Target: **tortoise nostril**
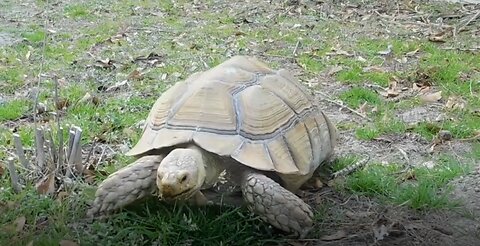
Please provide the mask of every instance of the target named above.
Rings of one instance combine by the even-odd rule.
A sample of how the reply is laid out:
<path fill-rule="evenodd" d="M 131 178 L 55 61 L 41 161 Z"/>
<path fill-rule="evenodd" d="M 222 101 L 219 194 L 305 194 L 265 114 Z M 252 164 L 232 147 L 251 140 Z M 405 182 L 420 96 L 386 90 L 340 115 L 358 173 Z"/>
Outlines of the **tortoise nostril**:
<path fill-rule="evenodd" d="M 187 174 L 183 174 L 180 178 L 180 182 L 182 183 L 186 181 L 187 179 L 188 174 L 187 176 Z"/>

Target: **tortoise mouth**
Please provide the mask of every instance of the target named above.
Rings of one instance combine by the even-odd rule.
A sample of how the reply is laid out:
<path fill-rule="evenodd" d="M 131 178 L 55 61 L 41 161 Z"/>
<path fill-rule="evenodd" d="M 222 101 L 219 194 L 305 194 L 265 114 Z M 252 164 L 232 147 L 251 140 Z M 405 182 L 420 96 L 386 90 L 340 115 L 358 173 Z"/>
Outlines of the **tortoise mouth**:
<path fill-rule="evenodd" d="M 169 196 L 163 196 L 162 194 L 162 198 L 166 200 L 185 200 L 189 198 L 190 198 L 191 194 L 193 193 L 194 187 L 187 189 L 177 194 L 176 194 Z"/>

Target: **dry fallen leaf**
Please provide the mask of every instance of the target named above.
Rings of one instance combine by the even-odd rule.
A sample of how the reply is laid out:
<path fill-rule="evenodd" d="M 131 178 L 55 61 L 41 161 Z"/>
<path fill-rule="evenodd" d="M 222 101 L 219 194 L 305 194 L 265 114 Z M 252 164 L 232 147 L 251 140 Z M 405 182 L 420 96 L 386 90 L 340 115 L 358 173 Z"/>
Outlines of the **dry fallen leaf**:
<path fill-rule="evenodd" d="M 107 69 L 111 68 L 115 68 L 115 61 L 108 59 L 103 59 L 105 60 L 99 59 L 101 60 L 97 60 L 94 65 L 95 67 Z"/>
<path fill-rule="evenodd" d="M 433 35 L 429 37 L 428 40 L 434 42 L 446 42 L 445 40 L 446 36 L 442 36 L 444 35 L 440 36 Z"/>
<path fill-rule="evenodd" d="M 61 240 L 59 243 L 60 246 L 78 246 L 78 243 L 75 242 L 70 240 Z"/>
<path fill-rule="evenodd" d="M 58 193 L 57 196 L 56 200 L 57 202 L 61 202 L 67 197 L 68 197 L 69 194 L 67 192 L 63 191 L 62 191 Z"/>
<path fill-rule="evenodd" d="M 459 109 L 461 110 L 465 108 L 466 101 L 460 98 L 461 97 L 454 96 L 450 96 L 447 101 L 445 105 L 446 110 L 447 109 L 451 109 L 454 110 Z"/>
<path fill-rule="evenodd" d="M 352 57 L 355 55 L 352 53 L 350 53 L 346 51 L 342 50 L 338 50 L 334 48 L 331 49 L 332 52 L 328 52 L 324 55 L 331 56 L 344 55 L 344 56 L 348 57 Z"/>
<path fill-rule="evenodd" d="M 357 60 L 361 62 L 365 62 L 368 61 L 364 58 L 360 56 L 359 57 L 358 55 Z"/>
<path fill-rule="evenodd" d="M 364 211 L 366 212 L 358 211 L 354 212 L 348 211 L 344 214 L 348 217 L 352 219 L 365 218 L 366 218 L 374 214 L 373 212 Z"/>
<path fill-rule="evenodd" d="M 377 54 L 382 55 L 387 55 L 391 54 L 393 46 L 390 44 L 387 46 L 387 49 L 382 51 L 377 52 Z"/>
<path fill-rule="evenodd" d="M 83 172 L 85 179 L 85 181 L 89 184 L 93 184 L 95 181 L 95 171 L 93 170 L 85 169 Z M 91 165 L 90 167 L 92 167 Z"/>
<path fill-rule="evenodd" d="M 446 42 L 446 40 L 444 40 L 453 34 L 453 27 L 448 27 L 443 30 L 437 33 L 435 33 L 429 36 L 428 40 L 432 42 Z"/>
<path fill-rule="evenodd" d="M 22 217 L 18 217 L 13 223 L 15 226 L 15 232 L 17 232 L 17 233 L 22 231 L 25 225 L 26 221 L 26 220 L 25 216 L 20 216 Z"/>
<path fill-rule="evenodd" d="M 366 117 L 367 115 L 367 102 L 364 102 L 362 105 L 361 104 L 357 110 L 358 112 Z"/>
<path fill-rule="evenodd" d="M 117 43 L 125 37 L 126 37 L 126 34 L 124 33 L 120 33 L 122 34 L 117 34 L 107 39 L 107 42 L 113 43 Z"/>
<path fill-rule="evenodd" d="M 412 51 L 406 53 L 405 56 L 414 56 L 419 50 L 420 49 L 416 49 Z"/>
<path fill-rule="evenodd" d="M 431 94 L 421 95 L 419 99 L 425 102 L 435 102 L 439 101 L 442 97 L 442 91 L 437 91 L 439 92 L 429 93 Z"/>
<path fill-rule="evenodd" d="M 127 79 L 135 80 L 139 80 L 143 78 L 143 74 L 141 72 L 136 69 L 137 70 L 132 71 L 128 76 Z"/>
<path fill-rule="evenodd" d="M 152 66 L 153 66 L 157 65 L 157 63 L 161 65 L 162 64 L 161 62 L 164 58 L 164 56 L 163 55 L 159 55 L 155 53 L 151 52 L 148 56 L 141 56 L 134 59 L 134 62 L 144 62 Z"/>
<path fill-rule="evenodd" d="M 340 230 L 333 234 L 321 237 L 320 239 L 324 241 L 332 241 L 341 239 L 346 237 L 347 235 L 347 234 L 344 230 Z"/>
<path fill-rule="evenodd" d="M 56 81 L 58 82 L 58 86 L 60 87 L 64 87 L 68 85 L 68 83 L 65 78 L 60 78 Z"/>
<path fill-rule="evenodd" d="M 431 161 L 427 161 L 421 164 L 421 166 L 428 168 L 426 169 L 431 169 L 435 167 L 436 165 L 436 163 L 434 161 L 430 160 Z"/>
<path fill-rule="evenodd" d="M 36 184 L 36 188 L 38 193 L 41 194 L 46 194 L 44 195 L 52 194 L 55 190 L 55 178 L 54 173 L 52 173 L 45 177 Z"/>
<path fill-rule="evenodd" d="M 325 73 L 329 76 L 331 76 L 343 70 L 343 67 L 341 66 L 332 66 L 328 68 L 327 69 L 327 73 Z"/>
<path fill-rule="evenodd" d="M 126 86 L 130 86 L 129 85 L 127 80 L 125 80 L 120 82 L 119 82 L 109 87 L 105 90 L 105 92 L 109 92 L 118 90 L 122 87 L 126 85 Z"/>
<path fill-rule="evenodd" d="M 371 66 L 365 67 L 362 69 L 364 73 L 365 72 L 377 72 L 381 73 L 386 72 L 385 68 L 382 68 L 384 67 L 373 65 L 375 66 Z"/>
<path fill-rule="evenodd" d="M 401 90 L 401 89 L 398 88 L 397 81 L 395 80 L 391 80 L 393 81 L 390 81 L 389 87 L 386 91 L 382 91 L 378 93 L 387 98 L 396 97 L 400 94 Z"/>
<path fill-rule="evenodd" d="M 80 103 L 84 103 L 88 102 L 92 99 L 92 95 L 88 92 L 77 102 Z"/>
<path fill-rule="evenodd" d="M 62 110 L 68 108 L 70 104 L 70 101 L 67 99 L 63 98 L 59 98 L 57 102 L 56 103 L 56 107 L 58 110 Z"/>

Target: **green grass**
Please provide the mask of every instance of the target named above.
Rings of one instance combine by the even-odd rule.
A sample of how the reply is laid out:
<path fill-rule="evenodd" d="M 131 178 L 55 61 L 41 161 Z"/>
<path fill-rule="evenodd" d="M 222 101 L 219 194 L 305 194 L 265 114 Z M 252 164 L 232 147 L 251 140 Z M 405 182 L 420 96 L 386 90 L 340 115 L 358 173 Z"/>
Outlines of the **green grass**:
<path fill-rule="evenodd" d="M 79 19 L 87 17 L 90 15 L 90 11 L 88 7 L 84 4 L 75 4 L 65 7 L 65 15 L 70 18 Z"/>
<path fill-rule="evenodd" d="M 357 171 L 346 177 L 344 182 L 337 186 L 338 189 L 356 193 L 368 196 L 380 198 L 386 202 L 405 205 L 413 209 L 427 209 L 450 208 L 458 205 L 460 201 L 451 200 L 449 190 L 448 182 L 459 176 L 466 174 L 470 170 L 470 166 L 463 163 L 457 162 L 454 158 L 445 156 L 439 160 L 436 166 L 431 169 L 424 167 L 416 167 L 405 171 L 401 165 L 391 164 L 386 165 L 373 163 L 362 169 Z M 356 157 L 348 157 L 337 160 L 333 170 L 339 170 L 355 162 Z"/>
<path fill-rule="evenodd" d="M 365 102 L 370 104 L 371 105 L 378 105 L 381 103 L 381 99 L 379 98 L 378 94 L 373 91 L 359 87 L 354 87 L 339 95 L 339 98 L 343 100 L 349 106 L 356 109 L 357 108 Z"/>
<path fill-rule="evenodd" d="M 16 99 L 8 102 L 4 104 L 0 104 L 0 122 L 8 121 L 11 120 L 15 120 L 19 118 L 25 114 L 29 109 L 30 111 L 30 105 L 29 101 L 20 99 Z"/>
<path fill-rule="evenodd" d="M 189 242 L 195 245 L 222 245 L 233 242 L 239 242 L 243 244 L 262 245 L 266 243 L 282 242 L 282 239 L 275 239 L 274 231 L 256 217 L 249 214 L 244 206 L 237 208 L 213 206 L 201 208 L 191 208 L 182 204 L 168 205 L 159 202 L 154 199 L 150 199 L 141 204 L 131 206 L 120 213 L 114 214 L 107 220 L 96 220 L 91 223 L 85 223 L 86 195 L 92 192 L 82 189 L 81 195 L 73 194 L 61 201 L 37 195 L 32 186 L 27 188 L 21 194 L 14 194 L 10 189 L 4 190 L 0 199 L 0 208 L 4 215 L 0 217 L 0 225 L 7 229 L 0 231 L 0 244 L 5 245 L 25 245 L 33 240 L 34 245 L 53 245 L 62 240 L 72 240 L 84 245 L 100 244 L 105 245 L 133 245 L 148 245 L 156 243 L 162 245 L 175 245 L 184 244 Z M 26 224 L 21 231 L 17 232 L 11 227 L 13 221 L 21 217 L 26 217 Z"/>

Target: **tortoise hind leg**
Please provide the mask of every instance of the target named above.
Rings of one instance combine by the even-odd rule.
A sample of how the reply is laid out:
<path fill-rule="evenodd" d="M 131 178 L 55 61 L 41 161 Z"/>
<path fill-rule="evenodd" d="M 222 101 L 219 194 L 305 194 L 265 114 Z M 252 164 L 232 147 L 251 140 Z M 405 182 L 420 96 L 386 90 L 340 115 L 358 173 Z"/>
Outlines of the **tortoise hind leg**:
<path fill-rule="evenodd" d="M 244 175 L 241 184 L 243 196 L 250 210 L 260 216 L 263 220 L 284 231 L 293 233 L 301 238 L 305 237 L 311 229 L 313 225 L 313 214 L 309 206 L 297 196 L 263 174 L 255 173 L 251 172 Z"/>
<path fill-rule="evenodd" d="M 164 155 L 156 155 L 154 156 L 145 156 L 140 158 L 134 162 L 113 173 L 104 180 L 99 186 L 96 192 L 94 201 L 87 213 L 87 217 L 93 217 L 97 215 L 106 214 L 127 206 L 135 201 L 151 195 L 155 191 L 156 187 L 155 181 L 156 179 L 156 171 Z"/>

